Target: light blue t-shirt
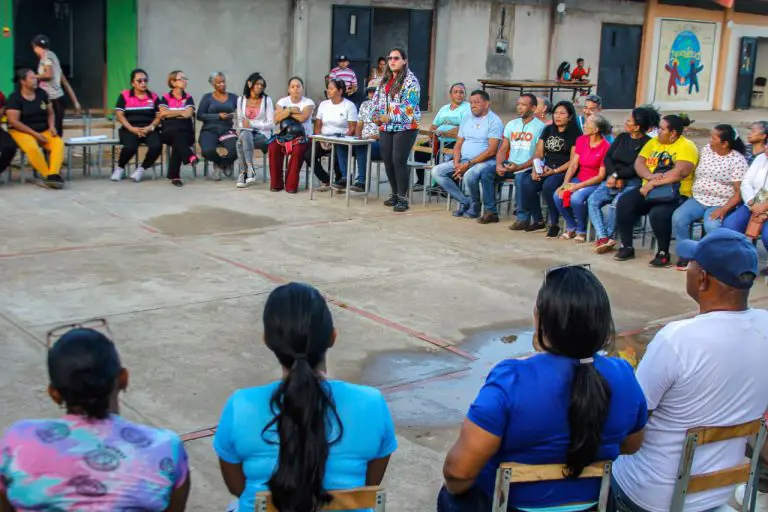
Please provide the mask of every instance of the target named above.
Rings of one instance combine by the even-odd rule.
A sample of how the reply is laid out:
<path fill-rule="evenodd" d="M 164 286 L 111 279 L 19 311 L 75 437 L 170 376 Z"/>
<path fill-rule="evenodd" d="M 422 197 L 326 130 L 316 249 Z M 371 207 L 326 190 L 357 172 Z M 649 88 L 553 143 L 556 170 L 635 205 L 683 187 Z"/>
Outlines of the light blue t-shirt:
<path fill-rule="evenodd" d="M 451 109 L 452 104 L 450 103 L 440 108 L 432 123 L 437 127 L 437 132 L 448 131 L 460 126 L 461 123 L 466 116 L 471 115 L 471 110 L 468 102 L 464 102 L 454 109 Z M 442 137 L 443 142 L 455 142 L 456 138 Z"/>
<path fill-rule="evenodd" d="M 530 121 L 526 123 L 520 118 L 510 121 L 505 127 L 503 137 L 509 139 L 510 149 L 507 160 L 515 164 L 521 164 L 530 160 L 534 157 L 537 144 L 540 138 L 542 132 L 546 126 L 540 119 L 533 117 Z"/>
<path fill-rule="evenodd" d="M 329 490 L 340 490 L 365 486 L 367 466 L 370 461 L 391 455 L 397 448 L 394 426 L 388 407 L 380 391 L 374 388 L 337 381 L 327 381 L 343 428 L 343 435 L 337 443 L 331 445 L 324 480 L 324 487 Z M 270 407 L 270 401 L 279 381 L 267 385 L 238 390 L 230 397 L 225 406 L 212 444 L 219 458 L 231 464 L 241 464 L 246 478 L 245 492 L 239 498 L 239 511 L 255 510 L 255 493 L 268 490 L 266 484 L 276 468 L 279 445 L 266 443 L 261 432 L 273 417 Z M 273 428 L 265 434 L 270 441 L 278 442 L 277 431 Z M 334 420 L 333 431 L 329 433 L 329 441 L 338 438 L 338 427 Z"/>
<path fill-rule="evenodd" d="M 462 122 L 460 126 L 458 136 L 464 139 L 461 149 L 461 160 L 469 160 L 474 158 L 488 149 L 489 145 L 489 139 L 501 139 L 503 134 L 503 124 L 500 118 L 494 113 L 490 111 L 483 117 L 477 117 L 470 113 Z"/>

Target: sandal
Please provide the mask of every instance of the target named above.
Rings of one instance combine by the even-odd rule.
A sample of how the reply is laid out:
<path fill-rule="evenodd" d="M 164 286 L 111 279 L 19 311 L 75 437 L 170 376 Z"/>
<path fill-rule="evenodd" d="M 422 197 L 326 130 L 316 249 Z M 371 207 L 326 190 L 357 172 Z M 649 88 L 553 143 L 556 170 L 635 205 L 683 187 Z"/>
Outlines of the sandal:
<path fill-rule="evenodd" d="M 569 240 L 574 239 L 576 235 L 575 232 L 571 231 L 565 231 L 564 233 L 560 235 L 560 239 L 563 240 Z"/>
<path fill-rule="evenodd" d="M 577 234 L 573 239 L 575 243 L 585 243 L 586 241 L 586 236 L 583 234 Z"/>

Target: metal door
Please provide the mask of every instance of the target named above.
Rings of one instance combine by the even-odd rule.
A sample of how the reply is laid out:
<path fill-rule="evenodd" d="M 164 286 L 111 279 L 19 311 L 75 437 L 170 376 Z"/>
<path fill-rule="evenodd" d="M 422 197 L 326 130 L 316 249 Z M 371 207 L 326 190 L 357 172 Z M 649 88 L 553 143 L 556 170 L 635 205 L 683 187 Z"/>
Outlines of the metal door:
<path fill-rule="evenodd" d="M 737 79 L 735 102 L 735 108 L 750 108 L 755 77 L 755 64 L 757 52 L 757 38 L 749 37 L 742 37 L 739 56 L 739 69 Z"/>
<path fill-rule="evenodd" d="M 600 57 L 598 71 L 598 82 L 597 93 L 602 97 L 604 109 L 632 109 L 635 105 L 642 36 L 642 26 L 605 23 L 602 26 Z"/>
<path fill-rule="evenodd" d="M 365 95 L 364 91 L 365 87 L 364 81 L 371 69 L 370 47 L 372 16 L 372 7 L 354 7 L 334 5 L 333 10 L 332 37 L 332 52 L 330 69 L 337 66 L 336 59 L 340 55 L 344 55 L 350 59 L 350 68 L 354 70 L 357 76 L 358 84 L 358 92 L 350 99 L 359 105 Z"/>

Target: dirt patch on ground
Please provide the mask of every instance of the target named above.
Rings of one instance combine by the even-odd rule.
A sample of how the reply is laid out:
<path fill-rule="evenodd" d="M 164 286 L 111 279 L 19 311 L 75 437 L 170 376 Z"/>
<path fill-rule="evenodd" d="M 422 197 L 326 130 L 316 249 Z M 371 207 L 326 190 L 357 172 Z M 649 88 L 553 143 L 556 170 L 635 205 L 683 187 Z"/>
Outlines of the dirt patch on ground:
<path fill-rule="evenodd" d="M 150 219 L 145 223 L 170 236 L 187 236 L 208 235 L 251 230 L 274 226 L 282 223 L 273 218 L 265 216 L 252 215 L 228 209 L 204 206 L 199 206 L 180 213 L 164 215 Z"/>

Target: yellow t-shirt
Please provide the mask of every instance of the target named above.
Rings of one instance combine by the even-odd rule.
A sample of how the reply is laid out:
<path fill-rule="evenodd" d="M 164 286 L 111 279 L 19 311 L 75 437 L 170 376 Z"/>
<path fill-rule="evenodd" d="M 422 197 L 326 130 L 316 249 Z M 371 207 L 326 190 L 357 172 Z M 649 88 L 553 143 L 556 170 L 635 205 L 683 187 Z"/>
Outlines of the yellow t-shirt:
<path fill-rule="evenodd" d="M 668 170 L 672 168 L 678 160 L 691 162 L 695 168 L 698 162 L 698 150 L 695 144 L 684 136 L 680 136 L 673 144 L 663 144 L 658 141 L 658 138 L 654 138 L 647 142 L 640 152 L 640 156 L 646 157 L 646 165 L 651 173 L 655 172 L 657 168 L 661 165 L 663 169 Z M 693 172 L 681 181 L 680 194 L 691 198 L 692 192 L 692 185 L 694 177 Z M 648 180 L 643 180 L 644 185 Z"/>

